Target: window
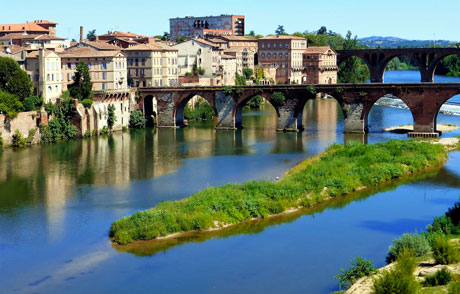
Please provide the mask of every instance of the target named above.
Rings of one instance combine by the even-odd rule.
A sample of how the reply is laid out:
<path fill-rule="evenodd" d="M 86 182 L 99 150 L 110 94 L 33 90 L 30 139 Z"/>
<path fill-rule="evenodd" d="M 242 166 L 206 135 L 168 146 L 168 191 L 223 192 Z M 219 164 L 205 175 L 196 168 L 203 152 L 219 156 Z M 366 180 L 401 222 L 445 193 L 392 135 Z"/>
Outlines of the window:
<path fill-rule="evenodd" d="M 47 89 L 49 94 L 50 92 L 51 94 L 52 89 L 51 85 L 50 87 L 49 85 Z"/>
<path fill-rule="evenodd" d="M 67 80 L 70 81 L 72 77 L 70 72 L 69 74 L 68 72 L 67 76 Z"/>
<path fill-rule="evenodd" d="M 91 62 L 88 62 L 88 69 L 91 69 Z"/>
<path fill-rule="evenodd" d="M 47 81 L 50 81 L 50 74 L 47 74 Z"/>
<path fill-rule="evenodd" d="M 105 72 L 103 72 L 103 79 L 106 80 L 107 78 L 107 73 Z M 137 71 L 137 70 L 136 69 L 136 71 Z"/>
<path fill-rule="evenodd" d="M 142 62 L 142 66 L 146 65 L 145 64 L 145 59 L 143 57 Z"/>
<path fill-rule="evenodd" d="M 135 66 L 138 66 L 139 65 L 139 61 L 136 57 L 135 62 Z"/>
<path fill-rule="evenodd" d="M 107 89 L 107 85 L 108 84 L 104 83 L 102 85 L 102 90 L 106 90 Z"/>

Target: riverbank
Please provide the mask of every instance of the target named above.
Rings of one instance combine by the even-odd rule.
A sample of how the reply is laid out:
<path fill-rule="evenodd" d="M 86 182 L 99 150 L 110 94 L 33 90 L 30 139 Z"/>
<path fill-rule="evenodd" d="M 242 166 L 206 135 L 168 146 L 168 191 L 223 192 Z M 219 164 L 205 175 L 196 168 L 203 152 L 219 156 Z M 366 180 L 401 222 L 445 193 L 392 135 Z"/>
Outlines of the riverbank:
<path fill-rule="evenodd" d="M 310 159 L 296 167 L 278 182 L 262 181 L 254 181 L 241 184 L 232 184 L 206 189 L 182 200 L 162 203 L 149 210 L 135 213 L 129 217 L 125 217 L 113 223 L 110 229 L 109 234 L 113 241 L 120 244 L 125 244 L 135 241 L 177 237 L 184 232 L 191 231 L 217 230 L 249 220 L 292 212 L 304 207 L 310 207 L 331 198 L 369 187 L 444 163 L 447 159 L 447 151 L 443 146 L 413 141 L 392 141 L 370 145 L 365 145 L 354 143 L 346 146 L 335 144 L 328 148 L 326 152 Z"/>
<path fill-rule="evenodd" d="M 394 126 L 392 127 L 382 129 L 386 132 L 399 133 L 407 133 L 413 131 L 413 125 L 410 124 L 408 125 Z M 445 132 L 450 132 L 459 129 L 460 127 L 456 125 L 450 124 L 438 124 L 436 127 L 438 131 Z"/>

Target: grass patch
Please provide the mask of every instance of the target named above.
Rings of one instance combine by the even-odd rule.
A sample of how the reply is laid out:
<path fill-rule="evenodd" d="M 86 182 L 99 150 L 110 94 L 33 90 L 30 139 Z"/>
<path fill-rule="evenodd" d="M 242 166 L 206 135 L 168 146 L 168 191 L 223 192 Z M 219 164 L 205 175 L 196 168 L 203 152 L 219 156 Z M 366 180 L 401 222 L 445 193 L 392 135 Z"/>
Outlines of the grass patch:
<path fill-rule="evenodd" d="M 353 143 L 346 145 L 334 144 L 316 160 L 309 159 L 310 163 L 302 166 L 278 182 L 260 180 L 247 182 L 242 184 L 228 184 L 218 187 L 208 188 L 182 200 L 164 202 L 149 210 L 138 212 L 114 222 L 110 229 L 109 234 L 116 243 L 125 244 L 137 240 L 146 240 L 192 230 L 205 230 L 243 222 L 255 218 L 264 218 L 268 216 L 281 213 L 291 208 L 308 207 L 332 197 L 343 195 L 361 188 L 375 186 L 383 182 L 430 167 L 438 165 L 447 160 L 447 152 L 443 146 L 418 142 L 414 140 L 402 141 L 393 140 L 372 145 Z"/>

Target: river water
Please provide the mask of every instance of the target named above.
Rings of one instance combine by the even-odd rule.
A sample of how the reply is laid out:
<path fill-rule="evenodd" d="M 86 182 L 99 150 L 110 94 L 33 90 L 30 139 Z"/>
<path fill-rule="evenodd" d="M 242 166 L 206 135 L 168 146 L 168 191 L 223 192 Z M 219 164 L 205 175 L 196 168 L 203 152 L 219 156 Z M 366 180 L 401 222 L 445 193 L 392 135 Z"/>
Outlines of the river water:
<path fill-rule="evenodd" d="M 321 152 L 332 143 L 352 140 L 373 143 L 393 138 L 405 139 L 406 135 L 381 132 L 383 127 L 413 123 L 408 109 L 374 106 L 369 118 L 371 132 L 367 135 L 343 135 L 343 114 L 334 99 L 321 99 L 308 102 L 304 112 L 305 129 L 301 134 L 275 132 L 275 114 L 269 105 L 258 111 L 246 111 L 243 122 L 245 129 L 238 131 L 215 131 L 209 123 L 194 124 L 184 129 L 150 129 L 116 134 L 109 138 L 92 138 L 15 150 L 9 149 L 0 154 L 0 293 L 328 293 L 339 288 L 333 276 L 357 255 L 370 259 L 378 266 L 384 265 L 385 254 L 393 239 L 403 233 L 423 229 L 436 216 L 441 214 L 457 200 L 460 194 L 460 152 L 452 152 L 446 165 L 437 170 L 350 196 L 292 215 L 233 227 L 218 233 L 196 234 L 163 243 L 149 242 L 137 246 L 113 247 L 106 234 L 113 221 L 136 211 L 152 207 L 162 201 L 180 199 L 205 188 L 231 182 L 237 183 L 253 179 L 274 179 L 305 158 Z M 409 81 L 417 72 L 387 72 L 386 82 Z M 460 124 L 460 116 L 440 114 L 437 122 Z M 460 131 L 455 131 L 442 136 L 459 136 Z"/>

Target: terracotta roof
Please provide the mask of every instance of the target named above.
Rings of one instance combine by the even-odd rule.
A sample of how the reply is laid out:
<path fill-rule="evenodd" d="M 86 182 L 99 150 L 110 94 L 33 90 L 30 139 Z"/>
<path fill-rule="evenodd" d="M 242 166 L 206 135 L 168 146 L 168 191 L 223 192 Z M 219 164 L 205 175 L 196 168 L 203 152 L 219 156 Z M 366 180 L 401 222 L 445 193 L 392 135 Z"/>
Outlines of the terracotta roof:
<path fill-rule="evenodd" d="M 119 47 L 115 46 L 103 41 L 82 41 L 81 43 L 85 44 L 82 46 L 87 45 L 93 47 L 99 50 L 115 50 L 119 51 L 120 49 Z M 78 42 L 77 45 L 78 47 Z"/>
<path fill-rule="evenodd" d="M 328 50 L 330 50 L 334 53 L 336 53 L 331 47 L 327 46 L 311 46 L 313 47 L 309 47 L 303 52 L 306 54 L 322 54 L 327 53 Z"/>
<path fill-rule="evenodd" d="M 39 50 L 35 50 L 27 53 L 27 58 L 38 58 L 39 56 Z M 44 50 L 44 56 L 47 56 L 53 53 L 56 53 L 50 50 Z"/>
<path fill-rule="evenodd" d="M 215 38 L 211 39 L 208 39 L 209 42 L 216 43 L 227 43 L 227 41 L 221 39 Z"/>
<path fill-rule="evenodd" d="M 289 39 L 302 40 L 306 40 L 305 38 L 301 37 L 294 36 L 288 35 L 280 35 L 278 36 L 274 35 L 270 35 L 263 38 L 258 39 L 260 40 L 264 40 L 283 39 Z"/>
<path fill-rule="evenodd" d="M 53 36 L 41 34 L 35 34 L 15 33 L 11 33 L 4 36 L 0 37 L 0 40 L 20 40 L 18 39 L 25 40 L 66 40 L 63 38 L 61 38 Z"/>
<path fill-rule="evenodd" d="M 139 43 L 129 38 L 119 37 L 117 37 L 111 40 L 106 41 L 106 42 L 110 42 L 114 40 L 118 40 L 126 42 L 132 44 L 137 44 Z M 102 42 L 104 41 L 99 41 Z"/>
<path fill-rule="evenodd" d="M 0 32 L 22 32 L 26 31 L 43 32 L 49 32 L 48 30 L 37 24 L 32 22 L 28 22 L 24 24 L 0 24 Z"/>
<path fill-rule="evenodd" d="M 230 41 L 252 41 L 256 42 L 258 40 L 254 37 L 250 36 L 237 36 L 231 35 L 233 36 L 221 36 L 222 39 Z"/>
<path fill-rule="evenodd" d="M 141 44 L 131 47 L 123 49 L 125 50 L 123 51 L 178 51 L 178 49 L 174 48 L 162 43 L 158 42 L 157 43 L 153 43 Z"/>
<path fill-rule="evenodd" d="M 80 48 L 72 48 L 58 53 L 58 55 L 62 58 L 73 58 L 94 57 L 114 57 L 120 53 L 122 52 L 120 50 L 116 51 L 112 50 L 106 51 L 100 51 L 90 48 L 86 47 L 82 47 Z"/>
<path fill-rule="evenodd" d="M 99 35 L 99 37 L 107 37 L 111 36 L 118 37 L 137 38 L 148 38 L 147 36 L 135 34 L 136 33 L 127 32 L 127 33 L 119 31 L 115 31 L 111 32 L 106 33 L 108 34 Z"/>
<path fill-rule="evenodd" d="M 42 23 L 40 24 L 58 24 L 58 23 L 47 20 L 35 20 L 33 22 L 38 24 Z"/>
<path fill-rule="evenodd" d="M 194 39 L 191 40 L 194 41 L 204 44 L 205 45 L 207 45 L 213 47 L 218 48 L 219 46 L 211 42 L 207 41 L 203 39 L 198 38 L 194 38 Z"/>

